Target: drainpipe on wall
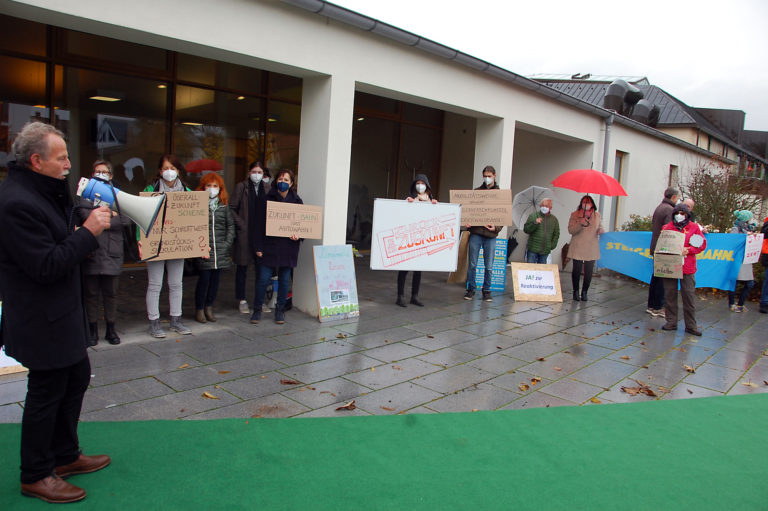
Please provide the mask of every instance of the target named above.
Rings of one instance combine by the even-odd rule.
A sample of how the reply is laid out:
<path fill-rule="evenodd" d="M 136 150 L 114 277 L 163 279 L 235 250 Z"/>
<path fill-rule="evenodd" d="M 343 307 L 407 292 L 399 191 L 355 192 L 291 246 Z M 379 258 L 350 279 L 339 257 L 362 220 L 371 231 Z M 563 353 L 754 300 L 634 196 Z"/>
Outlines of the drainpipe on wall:
<path fill-rule="evenodd" d="M 607 173 L 608 162 L 610 146 L 610 142 L 611 126 L 614 120 L 614 115 L 612 114 L 605 119 L 605 127 L 604 146 L 602 168 L 602 173 Z M 599 200 L 598 211 L 603 212 L 604 201 L 604 197 L 605 196 L 601 195 Z M 616 214 L 612 211 L 612 216 Z"/>

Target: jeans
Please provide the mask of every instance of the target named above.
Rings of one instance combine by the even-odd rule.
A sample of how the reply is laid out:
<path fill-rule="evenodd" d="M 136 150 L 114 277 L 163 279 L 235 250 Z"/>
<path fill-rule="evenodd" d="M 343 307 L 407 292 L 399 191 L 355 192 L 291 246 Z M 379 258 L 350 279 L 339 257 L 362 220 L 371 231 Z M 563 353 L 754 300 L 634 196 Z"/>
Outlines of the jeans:
<path fill-rule="evenodd" d="M 267 286 L 271 279 L 274 272 L 275 268 L 261 265 L 258 279 L 256 285 L 254 300 L 254 310 L 260 310 L 263 305 Z M 276 309 L 283 309 L 285 305 L 291 282 L 291 267 L 277 267 L 278 283 L 278 292 L 276 304 Z"/>
<path fill-rule="evenodd" d="M 482 248 L 483 252 L 485 267 L 482 289 L 485 292 L 490 291 L 493 271 L 493 265 L 495 250 L 496 238 L 490 238 L 477 234 L 470 234 L 468 245 L 468 255 L 467 288 L 470 290 L 475 290 L 476 272 L 480 249 Z"/>
<path fill-rule="evenodd" d="M 547 264 L 547 259 L 549 254 L 538 254 L 527 250 L 526 255 L 526 262 L 536 264 Z"/>
<path fill-rule="evenodd" d="M 749 292 L 753 288 L 755 284 L 755 280 L 748 280 L 750 281 L 737 281 L 735 287 L 738 287 L 739 282 L 743 284 L 742 288 L 739 294 L 738 303 L 739 306 L 743 306 L 746 300 L 746 298 Z M 728 296 L 728 300 L 729 306 L 734 305 L 736 295 L 735 288 L 733 291 L 729 291 Z"/>
<path fill-rule="evenodd" d="M 206 307 L 212 307 L 217 295 L 221 277 L 221 269 L 211 269 L 207 270 L 200 270 L 199 276 L 195 291 L 195 306 L 196 310 L 202 310 Z"/>
<path fill-rule="evenodd" d="M 184 259 L 174 259 L 172 260 L 148 261 L 146 264 L 148 275 L 148 285 L 146 297 L 146 302 L 148 317 L 149 321 L 159 319 L 160 315 L 159 310 L 159 297 L 162 287 L 162 282 L 165 269 L 167 269 L 167 278 L 169 290 L 170 316 L 179 318 L 182 314 L 182 287 L 184 264 Z"/>
<path fill-rule="evenodd" d="M 72 366 L 49 370 L 30 370 L 28 374 L 28 386 L 22 419 L 21 438 L 21 482 L 25 484 L 33 483 L 52 474 L 55 467 L 68 464 L 77 460 L 80 450 L 77 429 L 83 398 L 90 382 L 91 366 L 87 356 Z"/>

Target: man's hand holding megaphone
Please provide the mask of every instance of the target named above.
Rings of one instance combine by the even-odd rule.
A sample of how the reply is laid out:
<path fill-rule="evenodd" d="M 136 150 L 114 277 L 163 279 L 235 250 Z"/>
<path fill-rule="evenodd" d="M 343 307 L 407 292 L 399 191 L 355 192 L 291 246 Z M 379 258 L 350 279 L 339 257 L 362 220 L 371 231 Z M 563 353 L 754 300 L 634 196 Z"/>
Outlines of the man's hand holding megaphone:
<path fill-rule="evenodd" d="M 101 206 L 92 210 L 91 212 L 84 222 L 82 226 L 90 231 L 93 235 L 97 237 L 105 230 L 110 228 L 112 216 L 117 214 L 110 210 L 112 209 L 105 206 Z"/>

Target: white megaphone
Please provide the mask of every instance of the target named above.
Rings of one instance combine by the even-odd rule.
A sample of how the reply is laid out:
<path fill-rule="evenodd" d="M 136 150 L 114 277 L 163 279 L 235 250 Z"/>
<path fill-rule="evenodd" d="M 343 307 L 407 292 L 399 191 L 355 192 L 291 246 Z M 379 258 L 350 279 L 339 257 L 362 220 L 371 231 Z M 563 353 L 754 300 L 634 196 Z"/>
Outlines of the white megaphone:
<path fill-rule="evenodd" d="M 108 183 L 97 178 L 80 178 L 76 195 L 89 200 L 97 207 L 103 205 L 108 206 L 113 210 L 118 211 L 115 203 L 119 204 L 120 213 L 123 213 L 139 226 L 146 236 L 152 228 L 163 204 L 164 196 L 144 197 L 136 196 L 122 192 Z"/>

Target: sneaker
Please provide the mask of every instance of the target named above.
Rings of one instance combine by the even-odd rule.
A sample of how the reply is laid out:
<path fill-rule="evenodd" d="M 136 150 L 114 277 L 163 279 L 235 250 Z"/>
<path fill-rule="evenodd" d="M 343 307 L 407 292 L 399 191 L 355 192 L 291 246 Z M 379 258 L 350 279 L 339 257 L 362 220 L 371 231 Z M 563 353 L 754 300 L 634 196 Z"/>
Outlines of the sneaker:
<path fill-rule="evenodd" d="M 729 310 L 732 312 L 740 312 L 736 309 L 738 309 L 738 306 L 734 304 L 732 304 L 729 306 Z"/>
<path fill-rule="evenodd" d="M 238 307 L 239 312 L 242 314 L 248 314 L 250 311 L 248 304 L 246 300 L 240 300 Z"/>
<path fill-rule="evenodd" d="M 655 315 L 654 313 L 655 309 L 648 307 L 645 312 L 652 316 L 656 316 Z M 574 296 L 574 299 L 576 299 L 576 296 Z"/>
<path fill-rule="evenodd" d="M 742 313 L 748 310 L 747 309 L 745 306 L 737 306 L 737 308 L 736 312 L 741 313 Z"/>
<path fill-rule="evenodd" d="M 491 302 L 493 301 L 490 291 L 483 291 L 482 294 L 482 300 L 486 302 Z"/>
<path fill-rule="evenodd" d="M 463 298 L 466 300 L 472 300 L 475 294 L 475 291 L 471 289 L 468 289 L 465 294 Z"/>
<path fill-rule="evenodd" d="M 262 312 L 267 313 L 271 313 L 271 309 L 265 304 L 262 305 Z"/>
<path fill-rule="evenodd" d="M 665 313 L 664 309 L 655 309 L 654 311 L 653 309 L 652 315 L 656 317 L 665 317 Z"/>
<path fill-rule="evenodd" d="M 166 333 L 161 329 L 159 319 L 154 320 L 150 320 L 149 334 L 153 337 L 158 338 L 166 338 Z"/>
<path fill-rule="evenodd" d="M 261 318 L 262 311 L 260 307 L 255 306 L 252 314 L 250 319 L 250 323 L 253 324 L 257 324 L 260 322 Z"/>
<path fill-rule="evenodd" d="M 185 326 L 181 321 L 181 317 L 176 317 L 172 316 L 170 323 L 170 330 L 174 331 L 182 335 L 189 335 L 192 333 L 190 329 Z"/>

